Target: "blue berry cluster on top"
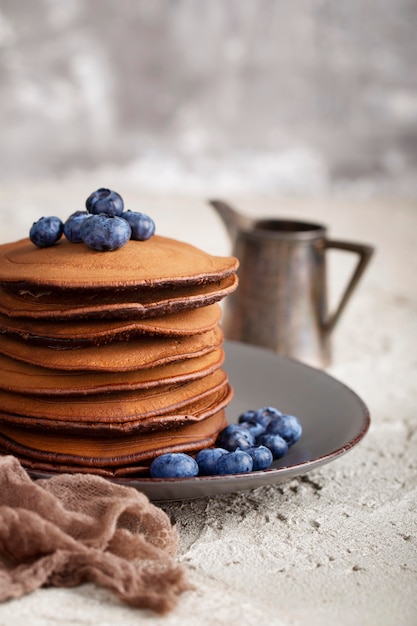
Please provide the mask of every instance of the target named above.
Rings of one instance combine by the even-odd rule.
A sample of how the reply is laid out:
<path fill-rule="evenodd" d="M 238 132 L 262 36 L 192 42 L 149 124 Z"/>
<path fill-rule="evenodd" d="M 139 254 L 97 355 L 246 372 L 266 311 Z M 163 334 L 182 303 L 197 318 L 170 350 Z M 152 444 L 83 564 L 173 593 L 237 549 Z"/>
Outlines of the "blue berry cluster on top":
<path fill-rule="evenodd" d="M 230 424 L 220 432 L 216 442 L 216 447 L 203 449 L 194 457 L 184 453 L 166 453 L 155 458 L 151 465 L 150 470 L 151 477 L 158 478 L 184 478 L 188 477 L 218 475 L 237 474 L 268 469 L 274 460 L 282 458 L 287 453 L 289 448 L 301 437 L 302 427 L 297 417 L 282 413 L 273 407 L 264 407 L 258 410 L 248 410 L 240 416 L 237 424 Z"/>
<path fill-rule="evenodd" d="M 155 232 L 155 223 L 148 215 L 135 211 L 124 211 L 124 202 L 121 196 L 113 190 L 101 188 L 89 195 L 86 201 L 86 211 L 76 211 L 64 222 L 57 216 L 42 217 L 32 225 L 29 235 L 32 242 L 37 246 L 41 248 L 52 246 L 59 241 L 63 234 L 71 243 L 84 243 L 90 248 L 100 251 L 110 251 L 118 249 L 124 245 L 131 239 L 138 241 L 144 241 L 150 238 Z"/>

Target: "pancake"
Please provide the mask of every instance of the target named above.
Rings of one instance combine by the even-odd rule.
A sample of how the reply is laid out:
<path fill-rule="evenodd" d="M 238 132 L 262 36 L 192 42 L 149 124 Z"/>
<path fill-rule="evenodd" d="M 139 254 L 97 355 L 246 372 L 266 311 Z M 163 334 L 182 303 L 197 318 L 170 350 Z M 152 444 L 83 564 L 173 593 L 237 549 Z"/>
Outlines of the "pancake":
<path fill-rule="evenodd" d="M 133 391 L 137 389 L 147 389 L 157 386 L 194 380 L 210 374 L 217 369 L 221 367 L 224 362 L 224 352 L 222 348 L 217 348 L 209 353 L 189 359 L 151 368 L 122 372 L 91 372 L 86 376 L 85 372 L 70 372 L 40 367 L 15 360 L 0 354 L 0 389 L 21 394 L 34 395 L 59 395 L 63 401 L 63 396 L 74 395 L 85 395 L 123 391 Z"/>
<path fill-rule="evenodd" d="M 65 435 L 52 432 L 36 433 L 30 440 L 20 429 L 0 424 L 0 450 L 5 454 L 14 454 L 18 456 L 23 466 L 33 470 L 45 471 L 49 473 L 60 472 L 87 472 L 110 477 L 146 473 L 153 458 L 165 452 L 183 452 L 192 453 L 214 444 L 218 434 L 226 425 L 224 410 L 219 410 L 200 423 L 187 423 L 169 431 L 124 436 L 112 434 L 110 438 L 104 439 Z"/>
<path fill-rule="evenodd" d="M 136 289 L 101 293 L 97 290 L 81 292 L 77 290 L 47 291 L 10 290 L 9 286 L 0 286 L 0 313 L 10 317 L 25 317 L 39 319 L 63 320 L 72 319 L 122 319 L 143 318 L 170 314 L 213 304 L 218 302 L 236 289 L 238 280 L 235 274 L 219 280 L 201 285 L 181 286 L 175 289 Z"/>
<path fill-rule="evenodd" d="M 73 244 L 64 238 L 48 248 L 37 248 L 27 239 L 0 246 L 0 453 L 15 454 L 24 466 L 32 471 L 63 472 L 89 472 L 111 477 L 143 475 L 147 473 L 152 459 L 162 453 L 183 451 L 192 454 L 215 443 L 218 433 L 226 425 L 225 410 L 233 395 L 226 371 L 222 369 L 224 358 L 220 301 L 237 288 L 237 258 L 211 255 L 183 242 L 155 235 L 146 241 L 130 241 L 120 249 L 110 252 L 97 252 L 82 244 Z"/>
<path fill-rule="evenodd" d="M 220 368 L 206 377 L 189 382 L 166 385 L 141 390 L 93 395 L 72 396 L 70 401 L 64 403 L 60 396 L 27 396 L 0 390 L 0 416 L 7 414 L 32 417 L 37 420 L 42 420 L 46 422 L 65 421 L 69 424 L 98 421 L 103 424 L 123 424 L 129 422 L 146 422 L 146 427 L 151 417 L 167 414 L 174 415 L 181 408 L 209 396 L 214 396 L 215 392 L 219 391 L 220 397 L 224 395 L 227 382 L 227 374 Z"/>
<path fill-rule="evenodd" d="M 167 430 L 171 430 L 179 425 L 192 422 L 202 422 L 215 412 L 227 406 L 233 396 L 233 390 L 227 382 L 218 388 L 205 394 L 189 403 L 185 403 L 173 413 L 169 412 L 154 413 L 150 415 L 134 417 L 127 421 L 109 421 L 97 420 L 94 412 L 83 421 L 77 420 L 76 416 L 68 420 L 66 415 L 63 419 L 46 419 L 42 416 L 38 417 L 13 414 L 2 411 L 0 415 L 0 428 L 8 424 L 23 429 L 26 433 L 26 437 L 30 437 L 31 433 L 47 432 L 52 431 L 74 434 L 86 434 L 93 437 L 111 436 L 111 433 L 134 433 L 161 432 Z M 99 414 L 99 409 L 95 412 Z"/>
<path fill-rule="evenodd" d="M 140 319 L 113 321 L 96 320 L 93 324 L 84 320 L 69 320 L 64 323 L 37 319 L 13 318 L 0 314 L 0 333 L 5 333 L 17 336 L 32 343 L 38 343 L 55 347 L 67 346 L 72 348 L 90 344 L 98 345 L 116 339 L 128 340 L 141 335 L 151 335 L 178 336 L 199 334 L 213 329 L 221 319 L 221 310 L 218 304 L 212 305 L 164 316 L 147 319 Z"/>
<path fill-rule="evenodd" d="M 107 289 L 141 287 L 151 288 L 200 285 L 232 275 L 237 271 L 238 261 L 233 257 L 219 257 L 211 255 L 189 244 L 165 237 L 155 235 L 145 242 L 130 241 L 124 246 L 116 251 L 103 253 L 92 250 L 83 245 L 72 244 L 64 238 L 51 247 L 39 249 L 26 239 L 0 246 L 0 283 L 20 283 L 23 288 L 35 286 L 63 289 L 68 288 L 92 289 L 100 291 Z"/>
<path fill-rule="evenodd" d="M 10 357 L 30 364 L 59 370 L 80 371 L 105 371 L 114 372 L 129 371 L 159 366 L 165 364 L 199 356 L 206 354 L 220 347 L 223 340 L 223 334 L 220 327 L 216 326 L 213 330 L 201 334 L 181 337 L 144 337 L 133 339 L 129 341 L 116 341 L 99 346 L 89 346 L 72 349 L 59 350 L 39 345 L 34 346 L 28 342 L 8 335 L 0 335 L 0 353 Z"/>

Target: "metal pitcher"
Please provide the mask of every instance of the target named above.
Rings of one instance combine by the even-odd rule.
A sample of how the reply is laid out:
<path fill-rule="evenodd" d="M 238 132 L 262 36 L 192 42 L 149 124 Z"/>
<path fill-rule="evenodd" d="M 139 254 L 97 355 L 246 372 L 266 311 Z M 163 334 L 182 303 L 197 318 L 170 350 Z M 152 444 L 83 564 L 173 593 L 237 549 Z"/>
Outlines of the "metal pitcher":
<path fill-rule="evenodd" d="M 222 219 L 232 240 L 232 253 L 240 260 L 238 289 L 224 301 L 223 326 L 226 338 L 245 342 L 268 348 L 280 354 L 320 368 L 328 366 L 331 360 L 330 336 L 367 265 L 374 251 L 373 246 L 343 241 L 328 239 L 326 227 L 320 224 L 293 220 L 273 219 L 256 220 L 241 214 L 222 200 L 209 200 L 211 204 Z M 326 274 L 326 252 L 329 248 L 355 253 L 359 258 L 352 275 L 334 312 L 328 313 Z"/>

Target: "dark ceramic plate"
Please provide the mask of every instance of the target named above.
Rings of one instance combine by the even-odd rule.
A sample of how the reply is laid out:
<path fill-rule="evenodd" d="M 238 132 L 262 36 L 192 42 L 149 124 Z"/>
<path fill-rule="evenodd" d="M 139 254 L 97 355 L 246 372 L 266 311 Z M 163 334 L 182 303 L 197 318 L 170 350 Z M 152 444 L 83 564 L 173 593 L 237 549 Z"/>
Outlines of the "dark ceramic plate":
<path fill-rule="evenodd" d="M 227 410 L 229 423 L 235 422 L 242 412 L 267 406 L 274 406 L 280 410 L 297 416 L 303 425 L 303 434 L 299 441 L 291 447 L 287 455 L 274 463 L 271 469 L 238 475 L 200 477 L 185 479 L 163 479 L 139 478 L 119 479 L 120 483 L 135 487 L 145 493 L 151 500 L 160 501 L 193 499 L 255 488 L 295 477 L 334 460 L 347 452 L 362 440 L 370 425 L 369 411 L 364 403 L 353 391 L 324 372 L 276 355 L 270 351 L 235 342 L 225 342 L 226 360 L 225 367 L 236 395 Z"/>
<path fill-rule="evenodd" d="M 186 500 L 246 490 L 290 479 L 337 459 L 359 443 L 365 435 L 370 425 L 369 411 L 364 403 L 351 389 L 322 371 L 292 360 L 281 357 L 270 351 L 235 342 L 225 342 L 226 357 L 225 368 L 235 392 L 234 398 L 227 410 L 228 423 L 236 422 L 240 414 L 249 409 L 256 409 L 266 406 L 274 406 L 283 412 L 296 415 L 302 423 L 303 433 L 298 442 L 292 446 L 286 456 L 273 464 L 268 470 L 236 475 L 200 477 L 183 479 L 125 478 L 116 481 L 143 491 L 152 501 Z M 29 472 L 34 478 L 47 477 L 45 472 Z"/>

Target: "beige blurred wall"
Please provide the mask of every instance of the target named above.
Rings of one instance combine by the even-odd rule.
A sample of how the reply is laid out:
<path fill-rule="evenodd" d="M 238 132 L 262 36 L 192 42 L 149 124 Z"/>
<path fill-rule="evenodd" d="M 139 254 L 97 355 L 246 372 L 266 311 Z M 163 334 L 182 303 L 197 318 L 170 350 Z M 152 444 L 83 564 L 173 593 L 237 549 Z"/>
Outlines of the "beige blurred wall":
<path fill-rule="evenodd" d="M 409 0 L 129 0 L 0 0 L 0 181 L 61 176 L 73 172 L 112 167 L 127 170 L 143 184 L 192 187 L 209 180 L 264 191 L 306 191 L 357 186 L 370 190 L 389 189 L 407 193 L 416 191 L 417 139 L 417 1 Z"/>

